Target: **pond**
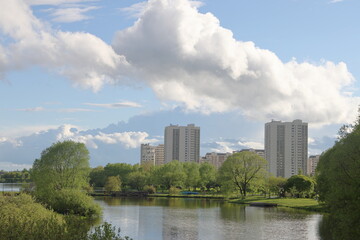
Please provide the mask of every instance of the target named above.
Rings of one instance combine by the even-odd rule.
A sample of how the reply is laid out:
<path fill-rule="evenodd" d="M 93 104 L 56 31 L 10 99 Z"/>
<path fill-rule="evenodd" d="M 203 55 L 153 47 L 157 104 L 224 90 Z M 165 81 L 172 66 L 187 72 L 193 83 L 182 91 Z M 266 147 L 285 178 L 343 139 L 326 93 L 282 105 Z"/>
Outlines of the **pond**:
<path fill-rule="evenodd" d="M 21 183 L 0 183 L 0 192 L 20 192 L 20 190 L 23 184 Z"/>
<path fill-rule="evenodd" d="M 234 239 L 257 240 L 261 239 L 272 240 L 286 239 L 299 240 L 309 239 L 312 240 L 320 239 L 318 232 L 318 225 L 322 218 L 321 214 L 312 213 L 285 208 L 261 208 L 229 203 L 222 201 L 214 200 L 183 198 L 148 198 L 144 199 L 128 198 L 117 198 L 105 197 L 95 199 L 103 207 L 103 220 L 111 223 L 117 227 L 121 227 L 121 236 L 128 236 L 136 240 L 211 240 Z"/>

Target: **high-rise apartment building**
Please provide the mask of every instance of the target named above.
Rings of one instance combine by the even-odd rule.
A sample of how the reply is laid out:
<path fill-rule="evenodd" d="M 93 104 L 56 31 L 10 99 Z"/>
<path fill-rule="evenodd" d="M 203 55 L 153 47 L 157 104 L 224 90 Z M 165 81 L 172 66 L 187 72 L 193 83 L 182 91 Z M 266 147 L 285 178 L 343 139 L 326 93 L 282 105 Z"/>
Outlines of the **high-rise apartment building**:
<path fill-rule="evenodd" d="M 200 148 L 200 127 L 198 127 L 193 124 L 189 124 L 186 126 L 170 125 L 165 128 L 164 139 L 165 164 L 173 160 L 178 160 L 181 162 L 199 162 Z"/>
<path fill-rule="evenodd" d="M 201 162 L 207 162 L 211 164 L 217 168 L 218 170 L 226 160 L 226 159 L 233 154 L 229 153 L 217 153 L 213 152 L 211 153 L 206 153 L 206 154 L 201 160 Z"/>
<path fill-rule="evenodd" d="M 165 145 L 161 144 L 157 146 L 152 146 L 149 144 L 141 144 L 141 158 L 140 163 L 143 164 L 149 162 L 151 162 L 152 165 L 159 165 L 164 164 L 164 146 Z"/>
<path fill-rule="evenodd" d="M 303 174 L 307 173 L 308 137 L 308 124 L 299 120 L 295 120 L 292 122 L 272 121 L 265 124 L 265 158 L 268 163 L 268 171 L 275 176 L 288 177 L 298 174 L 301 170 Z"/>
<path fill-rule="evenodd" d="M 310 175 L 315 175 L 316 168 L 320 158 L 320 155 L 313 155 L 309 157 L 307 165 L 308 169 L 307 170 L 307 174 Z"/>

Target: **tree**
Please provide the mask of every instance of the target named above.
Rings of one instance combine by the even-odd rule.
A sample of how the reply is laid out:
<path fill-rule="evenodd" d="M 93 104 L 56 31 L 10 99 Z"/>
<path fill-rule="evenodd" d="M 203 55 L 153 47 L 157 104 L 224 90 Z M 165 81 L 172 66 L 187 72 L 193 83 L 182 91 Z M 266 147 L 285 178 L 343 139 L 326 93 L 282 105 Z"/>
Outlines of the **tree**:
<path fill-rule="evenodd" d="M 290 192 L 293 197 L 295 196 L 300 197 L 309 196 L 312 192 L 313 194 L 315 184 L 313 180 L 309 177 L 302 175 L 292 175 L 286 182 L 284 187 L 286 192 Z"/>
<path fill-rule="evenodd" d="M 111 176 L 107 177 L 105 185 L 105 190 L 108 192 L 113 192 L 120 191 L 121 189 L 121 180 L 119 176 Z"/>
<path fill-rule="evenodd" d="M 149 176 L 148 178 L 148 174 L 140 169 L 140 170 L 135 171 L 130 173 L 128 176 L 128 180 L 130 187 L 137 189 L 139 191 L 143 190 L 143 189 L 148 182 Z"/>
<path fill-rule="evenodd" d="M 36 192 L 40 195 L 47 195 L 52 192 L 63 189 L 78 189 L 80 190 L 88 185 L 88 176 L 90 171 L 89 162 L 89 152 L 84 144 L 71 141 L 65 141 L 63 142 L 58 142 L 43 151 L 40 159 L 36 159 L 33 165 L 32 172 L 32 178 L 36 186 Z"/>
<path fill-rule="evenodd" d="M 92 169 L 89 176 L 90 178 L 90 184 L 95 187 L 104 187 L 106 179 L 106 173 L 104 169 L 104 167 L 100 166 L 97 167 Z"/>
<path fill-rule="evenodd" d="M 112 164 L 108 163 L 104 168 L 105 172 L 105 174 L 107 177 L 112 176 L 120 176 L 122 182 L 122 186 L 127 186 L 128 184 L 128 175 L 133 171 L 133 166 L 129 164 L 125 163 L 116 163 Z"/>
<path fill-rule="evenodd" d="M 216 185 L 216 168 L 212 165 L 206 162 L 200 164 L 199 172 L 200 174 L 200 179 L 199 184 L 201 187 L 202 188 L 207 188 L 208 191 L 211 187 L 217 186 Z"/>
<path fill-rule="evenodd" d="M 274 194 L 280 197 L 283 196 L 284 196 L 285 188 L 286 179 L 282 177 L 277 177 L 271 176 L 267 179 L 267 183 L 269 190 L 269 195 Z"/>
<path fill-rule="evenodd" d="M 178 186 L 182 186 L 185 179 L 186 175 L 184 172 L 182 164 L 178 161 L 174 160 L 168 163 L 157 167 L 154 171 L 152 177 L 156 184 L 164 187 L 169 190 L 171 186 L 178 187 Z"/>
<path fill-rule="evenodd" d="M 360 183 L 360 129 L 359 120 L 352 128 L 352 131 L 340 135 L 343 136 L 337 141 L 333 147 L 322 154 L 317 167 L 317 175 L 316 177 L 319 196 L 319 200 L 323 201 L 328 207 L 330 211 L 332 220 L 337 228 L 334 232 L 334 239 L 360 239 L 360 229 L 355 227 L 360 221 L 360 193 L 359 189 Z"/>
<path fill-rule="evenodd" d="M 243 197 L 245 197 L 250 188 L 251 184 L 256 184 L 257 181 L 262 179 L 265 177 L 266 169 L 265 171 L 266 164 L 266 160 L 261 157 L 255 153 L 251 152 L 239 152 L 241 153 L 236 153 L 228 157 L 219 170 L 219 179 L 223 187 L 231 189 L 237 189 Z"/>
<path fill-rule="evenodd" d="M 184 185 L 190 190 L 191 187 L 196 188 L 199 184 L 200 179 L 199 164 L 194 162 L 184 162 L 183 165 L 184 172 L 186 175 L 184 181 Z"/>

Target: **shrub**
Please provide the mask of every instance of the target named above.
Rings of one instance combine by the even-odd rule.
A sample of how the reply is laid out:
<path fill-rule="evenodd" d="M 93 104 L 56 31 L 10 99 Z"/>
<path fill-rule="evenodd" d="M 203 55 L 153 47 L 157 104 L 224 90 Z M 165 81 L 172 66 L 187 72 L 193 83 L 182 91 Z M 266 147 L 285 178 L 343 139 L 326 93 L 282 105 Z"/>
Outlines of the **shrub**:
<path fill-rule="evenodd" d="M 55 211 L 62 214 L 74 214 L 87 217 L 98 217 L 101 213 L 101 209 L 99 205 L 95 203 L 91 197 L 82 192 L 78 190 L 72 189 L 62 189 L 62 190 L 55 192 L 45 203 Z"/>
<path fill-rule="evenodd" d="M 62 215 L 57 214 L 52 211 L 47 209 L 40 204 L 35 202 L 32 197 L 26 194 L 22 194 L 18 196 L 0 196 L 0 239 L 34 240 L 37 239 L 65 239 L 66 229 L 66 223 Z"/>
<path fill-rule="evenodd" d="M 144 191 L 148 192 L 150 194 L 154 194 L 156 192 L 156 188 L 154 186 L 148 185 L 144 187 Z"/>
<path fill-rule="evenodd" d="M 179 194 L 181 190 L 179 188 L 175 187 L 172 186 L 171 188 L 170 186 L 169 193 L 170 194 L 172 195 Z"/>
<path fill-rule="evenodd" d="M 95 229 L 90 233 L 88 235 L 87 239 L 90 240 L 130 240 L 132 239 L 128 237 L 122 238 L 120 235 L 120 228 L 117 229 L 114 227 L 109 223 L 106 222 L 101 225 L 102 226 L 95 227 Z"/>

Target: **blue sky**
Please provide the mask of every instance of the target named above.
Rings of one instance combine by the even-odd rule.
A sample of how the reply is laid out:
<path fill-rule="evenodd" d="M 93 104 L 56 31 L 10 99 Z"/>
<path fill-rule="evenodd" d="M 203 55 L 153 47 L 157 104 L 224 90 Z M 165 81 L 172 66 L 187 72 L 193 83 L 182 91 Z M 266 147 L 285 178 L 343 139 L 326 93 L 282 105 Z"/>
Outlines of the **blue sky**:
<path fill-rule="evenodd" d="M 355 119 L 359 102 L 359 52 L 360 32 L 358 28 L 360 2 L 353 0 L 334 1 L 328 0 L 256 0 L 196 1 L 180 0 L 120 1 L 82 0 L 2 0 L 0 15 L 0 169 L 17 169 L 28 168 L 44 149 L 59 140 L 71 139 L 86 143 L 91 153 L 91 166 L 105 165 L 109 162 L 127 162 L 135 165 L 139 160 L 139 144 L 148 142 L 154 144 L 162 143 L 164 127 L 170 124 L 184 125 L 194 123 L 201 127 L 201 155 L 213 151 L 223 152 L 252 147 L 259 148 L 263 147 L 264 123 L 273 119 L 287 121 L 301 119 L 309 123 L 309 154 L 318 154 L 332 146 L 340 126 Z"/>

